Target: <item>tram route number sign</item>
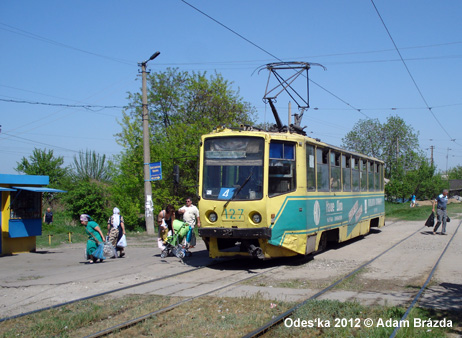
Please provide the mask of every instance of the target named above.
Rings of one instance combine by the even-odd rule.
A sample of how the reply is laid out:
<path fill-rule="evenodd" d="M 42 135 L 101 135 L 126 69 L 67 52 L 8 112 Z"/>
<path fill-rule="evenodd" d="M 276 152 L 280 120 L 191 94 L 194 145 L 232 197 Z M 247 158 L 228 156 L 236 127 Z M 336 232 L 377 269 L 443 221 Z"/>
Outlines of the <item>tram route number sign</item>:
<path fill-rule="evenodd" d="M 234 194 L 235 188 L 221 188 L 218 198 L 224 200 L 229 200 Z"/>
<path fill-rule="evenodd" d="M 155 162 L 149 164 L 150 177 L 150 181 L 153 181 L 162 180 L 162 167 L 161 162 Z"/>

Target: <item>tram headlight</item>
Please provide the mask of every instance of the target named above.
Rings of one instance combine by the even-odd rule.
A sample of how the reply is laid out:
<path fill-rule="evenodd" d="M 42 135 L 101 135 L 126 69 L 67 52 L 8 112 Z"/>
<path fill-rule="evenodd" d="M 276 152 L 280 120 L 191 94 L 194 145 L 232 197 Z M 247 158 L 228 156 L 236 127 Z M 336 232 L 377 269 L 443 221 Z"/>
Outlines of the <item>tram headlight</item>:
<path fill-rule="evenodd" d="M 209 220 L 213 223 L 217 221 L 218 217 L 216 213 L 215 212 L 211 212 L 208 216 Z"/>
<path fill-rule="evenodd" d="M 252 220 L 253 222 L 258 224 L 259 223 L 262 221 L 262 217 L 261 216 L 259 213 L 254 213 L 252 216 Z"/>

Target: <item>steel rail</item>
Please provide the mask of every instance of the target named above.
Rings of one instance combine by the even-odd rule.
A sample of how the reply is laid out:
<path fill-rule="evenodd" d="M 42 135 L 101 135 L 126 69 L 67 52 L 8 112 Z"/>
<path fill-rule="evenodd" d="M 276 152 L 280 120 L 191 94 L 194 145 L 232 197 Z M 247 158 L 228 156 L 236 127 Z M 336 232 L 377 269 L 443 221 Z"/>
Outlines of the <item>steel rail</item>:
<path fill-rule="evenodd" d="M 462 221 L 460 221 L 460 222 L 454 233 L 451 237 L 433 268 L 430 273 L 427 279 L 415 297 L 405 313 L 402 317 L 398 324 L 398 325 L 394 330 L 390 336 L 390 338 L 394 338 L 401 327 L 401 323 L 406 319 L 410 312 L 414 307 L 428 285 L 435 272 L 435 271 L 441 260 L 445 254 L 449 246 L 454 238 L 460 227 L 462 223 Z"/>
<path fill-rule="evenodd" d="M 262 334 L 268 330 L 281 322 L 291 314 L 311 300 L 315 299 L 327 292 L 339 284 L 352 276 L 359 271 L 379 258 L 397 246 L 410 238 L 426 227 L 424 226 L 413 233 L 409 235 L 381 253 L 352 271 L 348 274 L 305 300 L 291 308 L 285 312 L 253 331 L 242 337 L 245 338 L 252 338 Z"/>
<path fill-rule="evenodd" d="M 225 262 L 214 262 L 208 265 L 195 268 L 184 271 L 179 272 L 171 275 L 160 277 L 152 279 L 142 282 L 114 289 L 88 296 L 61 303 L 38 309 L 7 317 L 1 318 L 0 323 L 25 316 L 44 311 L 61 307 L 67 305 L 86 300 L 102 296 L 113 293 L 148 284 L 161 280 L 162 280 L 188 273 L 219 264 L 226 263 L 233 260 L 229 260 Z"/>
<path fill-rule="evenodd" d="M 128 328 L 151 317 L 167 312 L 174 309 L 183 304 L 189 302 L 193 300 L 213 293 L 227 288 L 242 282 L 272 271 L 279 267 L 274 267 L 264 271 L 250 276 L 228 284 L 214 289 L 203 293 L 193 297 L 188 298 L 176 303 L 161 309 L 152 312 L 117 325 L 111 327 L 93 334 L 85 336 L 84 338 L 95 338 L 104 336 L 112 333 L 116 331 Z"/>

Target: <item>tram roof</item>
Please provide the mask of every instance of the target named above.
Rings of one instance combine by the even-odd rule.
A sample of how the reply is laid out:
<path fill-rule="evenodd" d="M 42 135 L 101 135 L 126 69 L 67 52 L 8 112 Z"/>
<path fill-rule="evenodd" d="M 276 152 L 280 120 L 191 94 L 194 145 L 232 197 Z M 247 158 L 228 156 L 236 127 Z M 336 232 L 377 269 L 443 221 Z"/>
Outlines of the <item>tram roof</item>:
<path fill-rule="evenodd" d="M 203 137 L 226 136 L 234 136 L 238 135 L 245 136 L 269 136 L 270 138 L 279 139 L 292 140 L 298 142 L 304 142 L 308 141 L 311 143 L 332 149 L 341 152 L 383 163 L 383 161 L 374 157 L 366 155 L 356 152 L 344 149 L 340 147 L 323 142 L 319 139 L 304 135 L 296 133 L 282 132 L 276 132 L 260 130 L 252 129 L 250 130 L 240 129 L 218 128 L 211 132 L 213 133 L 203 135 Z"/>

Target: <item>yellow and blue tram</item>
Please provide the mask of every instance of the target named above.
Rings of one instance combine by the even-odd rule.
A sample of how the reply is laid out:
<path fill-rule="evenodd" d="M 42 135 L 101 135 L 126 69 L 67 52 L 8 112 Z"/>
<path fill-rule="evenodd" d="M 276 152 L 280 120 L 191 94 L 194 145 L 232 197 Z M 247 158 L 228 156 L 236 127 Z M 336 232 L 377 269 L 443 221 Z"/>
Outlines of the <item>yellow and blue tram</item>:
<path fill-rule="evenodd" d="M 199 206 L 201 222 L 199 234 L 205 242 L 212 258 L 228 256 L 254 256 L 262 259 L 307 254 L 325 249 L 327 242 L 341 242 L 369 233 L 371 227 L 381 227 L 385 225 L 383 162 L 377 159 L 342 149 L 300 134 L 259 131 L 246 128 L 235 130 L 221 128 L 201 138 L 199 190 L 200 197 Z"/>

